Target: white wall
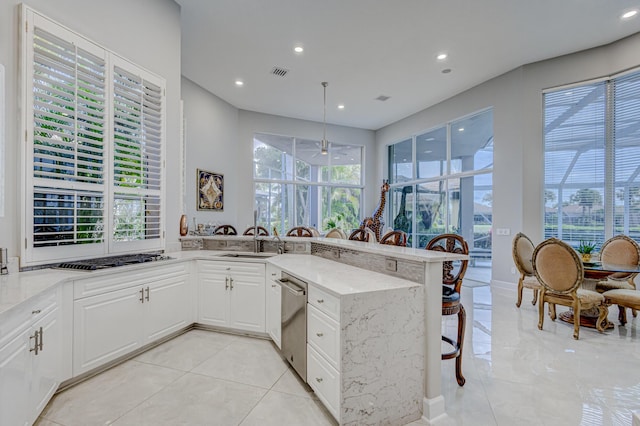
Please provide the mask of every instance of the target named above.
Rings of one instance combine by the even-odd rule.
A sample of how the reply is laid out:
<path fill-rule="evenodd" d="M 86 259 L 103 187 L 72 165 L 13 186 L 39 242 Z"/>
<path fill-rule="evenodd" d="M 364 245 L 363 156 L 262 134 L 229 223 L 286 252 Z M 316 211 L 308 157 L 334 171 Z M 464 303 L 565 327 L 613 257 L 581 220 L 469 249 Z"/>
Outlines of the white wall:
<path fill-rule="evenodd" d="M 179 155 L 180 55 L 180 42 L 181 38 L 179 6 L 172 0 L 111 0 L 107 1 L 91 0 L 29 0 L 29 6 L 61 24 L 166 79 L 167 83 L 166 99 L 167 103 L 167 194 L 179 193 L 180 175 Z M 19 251 L 20 223 L 18 200 L 19 174 L 19 150 L 22 139 L 18 137 L 19 127 L 18 103 L 19 97 L 18 75 L 19 45 L 18 13 L 20 1 L 0 1 L 0 62 L 6 67 L 6 152 L 5 163 L 0 166 L 5 168 L 5 216 L 0 218 L 0 247 L 9 247 L 9 256 L 16 256 Z M 177 242 L 180 205 L 168 203 L 167 208 L 167 242 Z"/>
<path fill-rule="evenodd" d="M 237 218 L 239 194 L 238 187 L 238 176 L 244 168 L 239 166 L 238 149 L 238 109 L 200 87 L 190 80 L 182 77 L 182 93 L 184 104 L 186 158 L 185 201 L 189 225 L 191 227 L 194 216 L 198 223 L 208 223 L 231 224 L 239 228 Z M 197 211 L 197 197 L 196 174 L 197 169 L 223 174 L 225 187 L 223 194 L 224 207 L 222 212 L 204 211 Z"/>
<path fill-rule="evenodd" d="M 492 274 L 494 283 L 515 286 L 518 278 L 512 272 L 511 242 L 514 234 L 521 231 L 529 235 L 536 242 L 541 241 L 543 233 L 543 138 L 542 93 L 543 89 L 605 76 L 640 65 L 640 33 L 610 45 L 524 66 L 488 81 L 432 107 L 378 130 L 376 136 L 379 163 L 376 171 L 378 176 L 386 178 L 387 146 L 404 138 L 487 107 L 493 107 L 494 121 L 493 228 L 510 228 L 511 236 L 493 236 L 493 267 Z"/>

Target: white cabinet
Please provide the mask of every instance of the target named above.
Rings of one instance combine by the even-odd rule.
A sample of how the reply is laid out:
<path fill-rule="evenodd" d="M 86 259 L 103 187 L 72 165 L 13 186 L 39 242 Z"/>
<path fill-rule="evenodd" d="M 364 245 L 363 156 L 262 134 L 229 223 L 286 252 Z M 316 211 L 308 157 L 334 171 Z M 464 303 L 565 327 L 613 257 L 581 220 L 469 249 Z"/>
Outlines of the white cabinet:
<path fill-rule="evenodd" d="M 265 333 L 265 267 L 263 263 L 240 262 L 198 261 L 198 287 L 199 291 L 198 304 L 198 322 L 202 324 L 260 333 Z"/>
<path fill-rule="evenodd" d="M 60 382 L 62 363 L 61 324 L 59 290 L 55 289 L 45 293 L 24 307 L 22 311 L 7 318 L 8 327 L 3 327 L 0 337 L 0 425 L 20 425 L 33 423 L 57 388 Z"/>
<path fill-rule="evenodd" d="M 74 282 L 76 299 L 74 305 L 73 375 L 76 376 L 125 355 L 138 348 L 192 324 L 191 307 L 192 298 L 188 267 L 184 262 L 155 268 L 126 273 L 118 273 L 105 277 L 88 278 Z"/>
<path fill-rule="evenodd" d="M 267 264 L 266 281 L 266 330 L 278 348 L 281 348 L 281 294 L 282 290 L 281 285 L 275 282 L 281 277 L 281 271 L 272 265 Z"/>

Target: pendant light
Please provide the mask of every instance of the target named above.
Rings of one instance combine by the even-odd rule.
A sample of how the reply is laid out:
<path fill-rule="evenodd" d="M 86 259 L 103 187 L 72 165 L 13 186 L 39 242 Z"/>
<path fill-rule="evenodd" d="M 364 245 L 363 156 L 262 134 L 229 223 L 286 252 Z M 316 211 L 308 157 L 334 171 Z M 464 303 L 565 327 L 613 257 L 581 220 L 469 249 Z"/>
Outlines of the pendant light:
<path fill-rule="evenodd" d="M 327 155 L 328 153 L 328 146 L 329 144 L 327 139 L 326 138 L 326 89 L 328 85 L 328 82 L 324 82 L 320 83 L 322 84 L 324 92 L 324 102 L 323 125 L 323 138 L 321 142 L 321 154 L 323 155 Z"/>

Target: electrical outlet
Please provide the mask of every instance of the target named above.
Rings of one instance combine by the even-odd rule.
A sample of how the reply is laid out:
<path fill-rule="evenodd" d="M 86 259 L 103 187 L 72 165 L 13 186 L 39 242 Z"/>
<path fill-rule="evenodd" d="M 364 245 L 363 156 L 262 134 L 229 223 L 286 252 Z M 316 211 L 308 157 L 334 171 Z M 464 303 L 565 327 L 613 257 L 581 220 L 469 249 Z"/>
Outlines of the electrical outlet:
<path fill-rule="evenodd" d="M 397 260 L 388 258 L 386 258 L 385 261 L 385 266 L 386 270 L 394 272 L 398 271 L 397 270 Z"/>
<path fill-rule="evenodd" d="M 509 236 L 510 234 L 510 228 L 496 228 L 496 235 L 505 236 Z"/>

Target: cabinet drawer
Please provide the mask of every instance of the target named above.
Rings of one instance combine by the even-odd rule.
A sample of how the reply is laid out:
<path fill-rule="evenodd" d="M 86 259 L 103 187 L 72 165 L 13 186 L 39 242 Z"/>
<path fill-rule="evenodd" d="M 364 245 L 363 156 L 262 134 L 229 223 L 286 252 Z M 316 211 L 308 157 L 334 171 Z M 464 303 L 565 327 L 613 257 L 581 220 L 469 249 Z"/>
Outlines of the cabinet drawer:
<path fill-rule="evenodd" d="M 340 318 L 340 304 L 339 298 L 319 289 L 312 285 L 309 285 L 308 303 L 314 306 L 338 322 Z"/>
<path fill-rule="evenodd" d="M 340 400 L 340 374 L 323 359 L 312 347 L 308 345 L 307 350 L 308 365 L 307 366 L 307 382 L 332 415 L 339 421 L 339 416 L 338 411 Z"/>
<path fill-rule="evenodd" d="M 261 263 L 253 263 L 210 261 L 198 261 L 198 274 L 231 274 L 236 277 L 258 278 L 263 282 L 265 275 L 265 265 Z"/>
<path fill-rule="evenodd" d="M 271 264 L 267 263 L 266 266 L 266 277 L 267 281 L 272 280 L 277 280 L 281 278 L 281 270 L 277 267 Z"/>
<path fill-rule="evenodd" d="M 36 296 L 32 300 L 22 304 L 0 315 L 0 347 L 27 327 L 33 322 L 38 320 L 46 315 L 58 306 L 58 289 L 54 288 Z"/>
<path fill-rule="evenodd" d="M 74 281 L 74 300 L 105 293 L 108 292 L 136 286 L 163 279 L 176 276 L 184 275 L 189 273 L 187 263 L 181 262 L 170 265 L 158 266 L 155 263 L 152 268 L 148 268 L 142 267 L 137 269 L 120 272 L 115 272 L 109 275 L 89 278 Z"/>
<path fill-rule="evenodd" d="M 339 372 L 340 346 L 340 328 L 337 322 L 313 306 L 309 305 L 307 320 L 307 339 L 309 344 L 319 353 L 326 358 L 329 363 Z"/>

